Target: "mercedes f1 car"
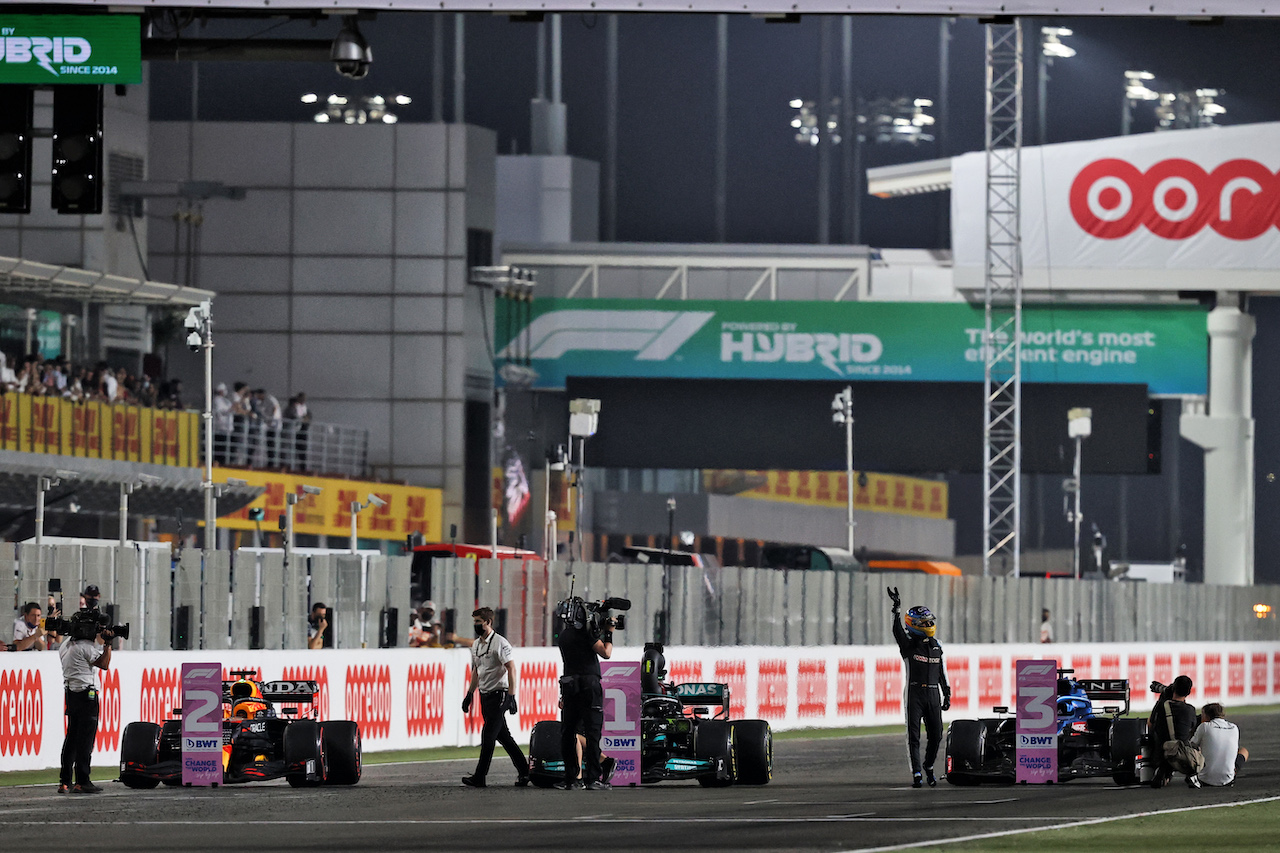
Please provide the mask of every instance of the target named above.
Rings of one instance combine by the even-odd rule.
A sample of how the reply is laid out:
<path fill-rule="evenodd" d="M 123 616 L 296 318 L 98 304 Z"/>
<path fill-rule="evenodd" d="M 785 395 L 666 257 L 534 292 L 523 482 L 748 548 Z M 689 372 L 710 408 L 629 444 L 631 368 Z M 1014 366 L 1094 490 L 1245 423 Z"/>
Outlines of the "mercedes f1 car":
<path fill-rule="evenodd" d="M 320 721 L 314 707 L 307 715 L 294 708 L 276 708 L 274 703 L 312 704 L 319 688 L 315 681 L 292 681 L 260 682 L 253 671 L 232 671 L 233 680 L 223 682 L 222 762 L 224 783 L 230 784 L 286 778 L 291 787 L 356 784 L 361 777 L 362 747 L 358 723 L 350 721 Z M 169 719 L 160 724 L 133 721 L 122 734 L 119 780 L 129 788 L 153 788 L 161 783 L 174 786 L 182 783 L 182 752 L 181 719 Z"/>
<path fill-rule="evenodd" d="M 663 683 L 666 672 L 662 645 L 646 643 L 641 674 L 641 781 L 646 784 L 666 780 L 695 780 L 704 787 L 721 787 L 735 784 L 766 785 L 772 778 L 772 736 L 770 724 L 763 720 L 730 720 L 730 688 L 724 683 L 688 683 L 677 685 Z M 564 778 L 564 763 L 561 751 L 561 722 L 544 720 L 533 727 L 530 745 L 530 780 L 539 787 L 549 787 Z"/>
<path fill-rule="evenodd" d="M 1136 784 L 1139 780 L 1139 760 L 1144 745 L 1146 720 L 1125 717 L 1130 709 L 1129 681 L 1121 679 L 1074 679 L 1071 669 L 1059 669 L 1057 705 L 1058 750 L 1058 781 L 1063 782 L 1077 778 L 1110 776 L 1118 785 Z M 1006 707 L 995 707 L 996 718 L 952 721 L 946 739 L 946 779 L 956 785 L 973 785 L 985 781 L 1014 782 L 1016 775 L 1015 718 Z"/>

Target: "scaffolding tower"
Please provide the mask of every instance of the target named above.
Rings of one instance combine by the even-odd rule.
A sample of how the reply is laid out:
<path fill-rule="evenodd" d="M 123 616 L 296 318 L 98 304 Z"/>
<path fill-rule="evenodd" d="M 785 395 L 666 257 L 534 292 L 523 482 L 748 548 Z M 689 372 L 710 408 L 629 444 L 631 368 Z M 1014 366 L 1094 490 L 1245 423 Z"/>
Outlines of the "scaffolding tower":
<path fill-rule="evenodd" d="M 1020 21 L 1015 18 L 986 24 L 986 99 L 985 132 L 986 178 L 984 377 L 984 575 L 1018 576 L 1020 565 L 1021 448 L 1021 382 L 1022 274 L 1020 220 L 1020 175 L 1023 117 L 1023 41 Z"/>

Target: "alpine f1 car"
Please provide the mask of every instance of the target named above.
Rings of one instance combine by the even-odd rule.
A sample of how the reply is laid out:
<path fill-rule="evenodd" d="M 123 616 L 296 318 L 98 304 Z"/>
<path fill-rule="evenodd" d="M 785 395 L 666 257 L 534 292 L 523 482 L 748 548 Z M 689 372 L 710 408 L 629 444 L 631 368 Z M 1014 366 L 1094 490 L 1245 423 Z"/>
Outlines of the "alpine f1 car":
<path fill-rule="evenodd" d="M 1074 679 L 1071 669 L 1058 669 L 1057 709 L 1058 747 L 1058 781 L 1064 782 L 1075 778 L 1109 776 L 1119 785 L 1136 784 L 1139 780 L 1139 763 L 1145 738 L 1146 720 L 1126 717 L 1130 709 L 1129 681 L 1121 679 Z M 946 778 L 950 784 L 971 785 L 986 781 L 1015 782 L 1015 718 L 1006 707 L 997 707 L 992 710 L 1001 717 L 996 718 L 952 721 L 946 739 Z"/>
<path fill-rule="evenodd" d="M 319 688 L 315 681 L 258 682 L 254 671 L 232 671 L 233 681 L 223 681 L 222 763 L 224 783 L 230 784 L 286 778 L 292 787 L 357 784 L 361 776 L 362 746 L 358 723 L 350 721 L 319 721 L 316 708 L 304 715 L 296 708 L 276 708 L 273 703 L 312 704 Z M 169 719 L 160 724 L 133 721 L 125 729 L 121 738 L 120 781 L 130 788 L 153 788 L 160 784 L 179 786 L 182 780 L 182 752 L 181 719 Z"/>
<path fill-rule="evenodd" d="M 646 784 L 666 780 L 695 780 L 704 787 L 721 787 L 735 784 L 766 785 L 772 778 L 772 737 L 770 724 L 763 720 L 730 720 L 730 688 L 724 683 L 689 683 L 673 685 L 662 682 L 666 674 L 662 645 L 646 643 L 641 675 L 641 781 Z M 561 722 L 544 720 L 533 727 L 530 745 L 530 780 L 539 787 L 549 787 L 564 779 L 564 763 L 561 751 Z"/>

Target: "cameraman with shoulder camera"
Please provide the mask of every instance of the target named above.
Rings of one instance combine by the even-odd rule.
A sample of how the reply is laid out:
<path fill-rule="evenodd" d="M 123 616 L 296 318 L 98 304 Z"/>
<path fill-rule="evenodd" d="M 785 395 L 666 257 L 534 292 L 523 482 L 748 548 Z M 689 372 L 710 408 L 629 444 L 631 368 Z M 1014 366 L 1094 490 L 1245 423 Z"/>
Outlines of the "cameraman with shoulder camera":
<path fill-rule="evenodd" d="M 98 689 L 94 669 L 109 670 L 111 660 L 111 642 L 115 636 L 112 626 L 105 626 L 97 610 L 97 586 L 91 586 L 86 591 L 86 607 L 72 617 L 69 634 L 59 648 L 65 692 L 66 733 L 62 750 L 59 793 L 92 794 L 100 793 L 103 789 L 93 784 L 90 779 L 90 760 L 97 732 L 99 711 Z"/>
<path fill-rule="evenodd" d="M 562 707 L 561 732 L 561 750 L 565 765 L 565 779 L 555 786 L 563 790 L 610 790 L 612 785 L 601 780 L 600 745 L 603 722 L 603 698 L 599 660 L 610 658 L 613 650 L 612 631 L 616 622 L 603 614 L 604 604 L 589 606 L 580 597 L 561 601 L 557 614 L 564 622 L 558 640 L 564 666 L 564 675 L 560 678 Z M 579 764 L 577 735 L 580 726 L 587 740 L 582 753 L 585 766 L 581 781 L 577 777 Z"/>

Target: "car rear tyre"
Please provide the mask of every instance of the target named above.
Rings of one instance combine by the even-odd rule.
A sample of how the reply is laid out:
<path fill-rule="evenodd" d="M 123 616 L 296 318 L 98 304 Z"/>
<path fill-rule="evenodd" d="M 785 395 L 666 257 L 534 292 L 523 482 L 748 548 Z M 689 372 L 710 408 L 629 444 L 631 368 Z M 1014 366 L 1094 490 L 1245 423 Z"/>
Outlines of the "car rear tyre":
<path fill-rule="evenodd" d="M 982 770 L 984 755 L 986 728 L 983 722 L 978 720 L 956 720 L 950 724 L 946 738 L 945 757 L 947 770 L 946 777 L 949 784 L 963 786 L 980 784 L 980 777 L 976 774 Z"/>
<path fill-rule="evenodd" d="M 702 787 L 726 787 L 732 785 L 737 779 L 737 767 L 733 725 L 727 721 L 711 720 L 703 720 L 697 724 L 694 733 L 695 756 L 700 759 L 707 759 L 718 762 L 723 759 L 728 778 L 721 778 L 717 776 L 699 777 L 697 781 Z"/>
<path fill-rule="evenodd" d="M 763 720 L 747 720 L 733 722 L 737 764 L 738 784 L 763 785 L 771 782 L 773 757 L 772 748 L 772 737 L 770 724 Z"/>
<path fill-rule="evenodd" d="M 1110 734 L 1110 756 L 1115 768 L 1112 777 L 1115 783 L 1121 785 L 1137 785 L 1139 781 L 1137 760 L 1141 755 L 1145 738 L 1145 721 L 1141 719 L 1118 719 L 1113 722 Z"/>
<path fill-rule="evenodd" d="M 535 724 L 531 732 L 529 753 L 530 765 L 530 780 L 536 787 L 549 788 L 563 779 L 563 775 L 548 773 L 542 769 L 547 762 L 564 760 L 561 748 L 561 723 L 556 720 L 545 720 Z"/>
<path fill-rule="evenodd" d="M 121 737 L 120 760 L 122 767 L 133 765 L 151 766 L 158 763 L 160 734 L 161 730 L 159 725 L 148 722 L 135 722 L 127 725 Z M 125 786 L 134 789 L 151 789 L 157 787 L 159 780 L 122 770 L 119 779 Z"/>
<path fill-rule="evenodd" d="M 325 757 L 323 751 L 323 743 L 319 724 L 311 720 L 300 720 L 292 723 L 286 728 L 284 736 L 284 757 L 289 769 L 286 773 L 287 782 L 293 787 L 309 787 L 321 784 L 325 781 Z M 312 771 L 317 778 L 308 779 L 308 762 L 313 762 Z"/>
<path fill-rule="evenodd" d="M 351 721 L 328 721 L 320 724 L 322 746 L 324 758 L 327 765 L 325 785 L 354 785 L 360 781 L 362 770 L 362 743 L 358 723 Z"/>

